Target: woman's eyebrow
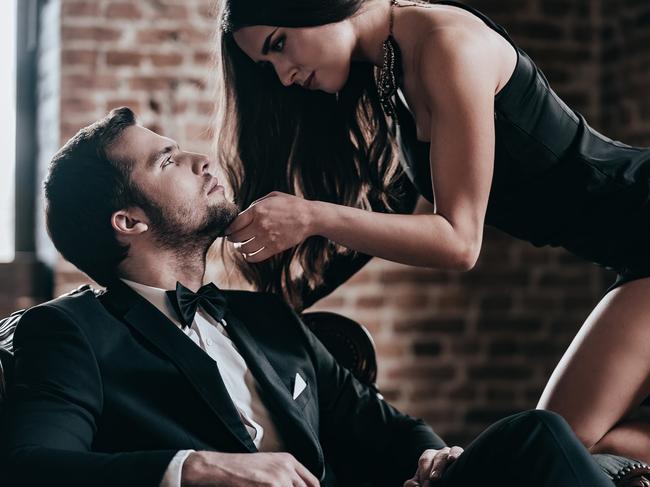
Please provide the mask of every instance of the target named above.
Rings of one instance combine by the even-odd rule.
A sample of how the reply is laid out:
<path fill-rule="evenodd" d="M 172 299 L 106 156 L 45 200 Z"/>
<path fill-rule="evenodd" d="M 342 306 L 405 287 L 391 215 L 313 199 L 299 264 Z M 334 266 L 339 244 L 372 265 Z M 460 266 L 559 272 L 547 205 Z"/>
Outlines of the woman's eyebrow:
<path fill-rule="evenodd" d="M 276 27 L 266 38 L 265 40 L 261 51 L 262 55 L 267 55 L 269 51 L 270 47 L 270 42 L 273 35 L 279 28 L 280 27 Z"/>

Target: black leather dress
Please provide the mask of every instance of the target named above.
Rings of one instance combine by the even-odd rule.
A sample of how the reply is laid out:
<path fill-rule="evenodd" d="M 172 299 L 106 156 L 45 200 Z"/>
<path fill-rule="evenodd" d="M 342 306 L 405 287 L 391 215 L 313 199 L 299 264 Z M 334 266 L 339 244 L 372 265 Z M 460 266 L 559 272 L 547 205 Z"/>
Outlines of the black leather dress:
<path fill-rule="evenodd" d="M 631 280 L 650 276 L 650 148 L 633 147 L 608 139 L 590 127 L 581 115 L 567 106 L 550 87 L 543 74 L 526 54 L 515 45 L 504 29 L 476 10 L 457 2 L 444 1 L 435 3 L 451 5 L 470 11 L 507 39 L 517 49 L 518 61 L 512 77 L 495 98 L 496 147 L 493 178 L 485 223 L 537 246 L 560 246 L 583 258 L 618 272 L 619 277 L 611 289 Z M 415 126 L 411 114 L 398 97 L 397 114 L 403 167 L 418 190 L 424 197 L 433 203 L 429 156 L 429 144 L 417 141 Z"/>

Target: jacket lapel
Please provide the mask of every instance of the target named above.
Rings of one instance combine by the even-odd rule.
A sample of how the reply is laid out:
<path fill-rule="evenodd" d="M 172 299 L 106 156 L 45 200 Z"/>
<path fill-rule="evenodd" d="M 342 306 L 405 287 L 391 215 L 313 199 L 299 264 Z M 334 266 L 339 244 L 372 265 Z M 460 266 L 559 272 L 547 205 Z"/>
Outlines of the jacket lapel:
<path fill-rule="evenodd" d="M 283 437 L 292 453 L 308 468 L 313 472 L 322 472 L 324 467 L 323 454 L 318 437 L 309 423 L 305 421 L 303 414 L 297 406 L 290 392 L 286 387 L 277 372 L 250 333 L 246 325 L 229 310 L 226 315 L 227 327 L 227 332 L 246 362 L 259 385 L 261 394 L 267 407 L 273 411 L 274 417 L 278 423 L 278 429 L 283 432 Z"/>
<path fill-rule="evenodd" d="M 226 426 L 236 441 L 240 443 L 242 448 L 255 453 L 257 450 L 241 419 L 237 410 L 232 401 L 219 372 L 216 362 L 210 357 L 154 306 L 122 282 L 112 285 L 103 300 L 106 305 L 121 315 L 122 319 L 134 328 L 146 339 L 170 359 L 187 378 L 208 405 Z"/>

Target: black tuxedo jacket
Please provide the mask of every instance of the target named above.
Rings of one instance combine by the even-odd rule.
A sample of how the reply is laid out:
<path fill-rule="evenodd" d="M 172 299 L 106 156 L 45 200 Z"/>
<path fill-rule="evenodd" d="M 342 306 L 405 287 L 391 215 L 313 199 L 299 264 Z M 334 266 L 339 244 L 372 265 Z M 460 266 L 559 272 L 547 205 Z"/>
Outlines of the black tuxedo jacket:
<path fill-rule="evenodd" d="M 257 451 L 224 386 L 216 362 L 144 298 L 120 282 L 98 299 L 91 291 L 60 298 L 26 311 L 15 330 L 15 375 L 0 430 L 2 478 L 9 474 L 16 486 L 158 486 L 169 463 L 178 450 L 188 449 L 246 453 Z M 326 486 L 363 484 L 399 486 L 414 473 L 420 453 L 427 448 L 439 448 L 444 444 L 424 423 L 399 413 L 337 364 L 330 354 L 302 323 L 290 307 L 272 294 L 226 291 L 230 309 L 226 316 L 228 333 L 259 384 L 262 399 L 271 413 L 287 449 Z M 307 387 L 295 401 L 291 396 L 297 372 L 306 380 Z"/>

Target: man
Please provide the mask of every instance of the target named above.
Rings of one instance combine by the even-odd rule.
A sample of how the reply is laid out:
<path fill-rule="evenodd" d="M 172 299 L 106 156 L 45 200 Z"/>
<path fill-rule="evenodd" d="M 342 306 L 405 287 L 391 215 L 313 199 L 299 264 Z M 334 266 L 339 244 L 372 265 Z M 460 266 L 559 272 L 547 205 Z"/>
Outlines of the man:
<path fill-rule="evenodd" d="M 214 164 L 206 156 L 181 150 L 175 142 L 138 125 L 130 109 L 121 108 L 81 131 L 54 156 L 45 186 L 48 233 L 62 255 L 108 289 L 99 299 L 91 291 L 55 300 L 25 312 L 15 333 L 15 377 L 1 431 L 3 475 L 9 475 L 15 486 L 245 486 L 388 485 L 431 485 L 430 477 L 450 486 L 478 485 L 611 486 L 559 416 L 545 412 L 528 412 L 507 419 L 493 426 L 462 455 L 457 447 L 451 450 L 422 422 L 401 414 L 342 369 L 282 300 L 270 294 L 235 291 L 221 292 L 212 285 L 202 286 L 207 249 L 237 215 L 237 207 L 228 201 L 214 174 Z"/>

